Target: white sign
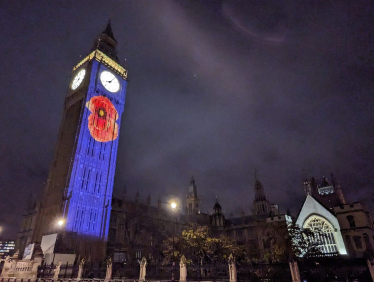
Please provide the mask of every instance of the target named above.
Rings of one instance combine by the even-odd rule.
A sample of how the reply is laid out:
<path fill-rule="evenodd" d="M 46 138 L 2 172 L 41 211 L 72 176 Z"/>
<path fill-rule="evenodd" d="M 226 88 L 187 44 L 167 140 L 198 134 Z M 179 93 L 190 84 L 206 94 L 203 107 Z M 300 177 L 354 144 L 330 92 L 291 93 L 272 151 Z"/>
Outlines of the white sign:
<path fill-rule="evenodd" d="M 43 250 L 44 255 L 48 253 L 53 253 L 56 244 L 57 238 L 57 233 L 54 234 L 46 235 L 42 237 L 41 246 L 42 252 Z"/>
<path fill-rule="evenodd" d="M 35 244 L 33 243 L 34 244 L 30 244 L 25 248 L 23 256 L 22 260 L 23 259 L 29 259 L 31 260 Z"/>

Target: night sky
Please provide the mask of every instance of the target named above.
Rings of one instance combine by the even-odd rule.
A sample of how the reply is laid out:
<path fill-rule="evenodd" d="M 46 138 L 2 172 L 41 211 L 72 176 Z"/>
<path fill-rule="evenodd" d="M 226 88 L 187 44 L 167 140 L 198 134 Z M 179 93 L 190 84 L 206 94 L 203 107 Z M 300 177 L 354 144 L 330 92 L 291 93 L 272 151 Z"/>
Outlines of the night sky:
<path fill-rule="evenodd" d="M 118 42 L 118 52 L 121 62 L 129 71 L 125 110 L 122 120 L 114 193 L 119 196 L 126 182 L 129 199 L 133 199 L 138 188 L 142 202 L 151 193 L 153 205 L 161 195 L 164 199 L 174 195 L 184 199 L 192 174 L 196 181 L 203 212 L 211 212 L 217 195 L 227 216 L 244 212 L 249 215 L 254 195 L 254 172 L 256 168 L 270 202 L 278 203 L 283 214 L 289 208 L 296 214 L 304 198 L 302 179 L 306 177 L 321 177 L 334 172 L 342 187 L 348 201 L 364 200 L 372 207 L 374 179 L 374 124 L 374 1 L 310 1 L 290 0 L 246 1 L 99 1 L 2 1 L 0 5 L 1 42 L 0 47 L 0 94 L 1 98 L 0 221 L 3 237 L 14 238 L 27 202 L 38 197 L 47 178 L 49 166 L 52 161 L 62 115 L 64 101 L 74 65 L 90 52 L 94 42 L 111 18 L 114 35 Z"/>

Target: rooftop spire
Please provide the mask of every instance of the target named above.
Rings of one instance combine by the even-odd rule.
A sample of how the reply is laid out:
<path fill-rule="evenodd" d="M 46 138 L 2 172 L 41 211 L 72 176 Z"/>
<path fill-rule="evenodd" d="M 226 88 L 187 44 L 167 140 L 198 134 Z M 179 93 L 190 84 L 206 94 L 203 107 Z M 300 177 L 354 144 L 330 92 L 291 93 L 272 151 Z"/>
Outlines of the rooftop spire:
<path fill-rule="evenodd" d="M 255 177 L 256 177 L 255 182 L 255 201 L 266 201 L 266 198 L 264 190 L 262 183 L 258 180 L 257 175 L 257 171 Z"/>
<path fill-rule="evenodd" d="M 101 34 L 95 41 L 94 48 L 93 46 L 93 51 L 97 49 L 101 51 L 111 58 L 117 62 L 119 62 L 116 49 L 117 43 L 116 39 L 114 37 L 111 24 L 111 20 L 109 18 L 109 21 L 105 29 Z"/>
<path fill-rule="evenodd" d="M 127 190 L 126 183 L 125 183 L 122 194 L 122 197 L 124 201 L 127 200 Z"/>
<path fill-rule="evenodd" d="M 189 194 L 193 194 L 196 198 L 197 196 L 197 189 L 194 178 L 192 175 L 190 182 L 189 190 Z"/>
<path fill-rule="evenodd" d="M 140 194 L 139 193 L 139 189 L 138 187 L 137 192 L 135 196 L 135 203 L 138 203 L 139 201 Z"/>
<path fill-rule="evenodd" d="M 271 208 L 270 203 L 266 198 L 263 186 L 261 182 L 258 179 L 257 170 L 255 173 L 255 199 L 253 203 L 254 205 L 254 213 L 257 214 L 264 214 L 269 213 Z"/>
<path fill-rule="evenodd" d="M 112 39 L 117 42 L 115 38 L 114 37 L 111 25 L 111 19 L 109 19 L 108 23 L 105 30 L 104 29 L 103 34 L 105 34 Z"/>

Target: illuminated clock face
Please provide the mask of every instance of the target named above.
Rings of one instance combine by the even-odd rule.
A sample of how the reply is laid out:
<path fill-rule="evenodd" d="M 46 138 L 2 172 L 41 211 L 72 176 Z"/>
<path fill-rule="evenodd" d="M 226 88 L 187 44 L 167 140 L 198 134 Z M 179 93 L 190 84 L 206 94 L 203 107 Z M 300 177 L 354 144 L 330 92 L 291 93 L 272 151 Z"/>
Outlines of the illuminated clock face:
<path fill-rule="evenodd" d="M 76 75 L 73 80 L 72 84 L 71 85 L 71 89 L 74 90 L 78 88 L 82 82 L 85 76 L 86 72 L 86 70 L 85 69 L 81 69 Z"/>
<path fill-rule="evenodd" d="M 101 82 L 105 88 L 109 91 L 113 93 L 117 92 L 120 88 L 120 84 L 119 81 L 114 74 L 108 71 L 102 71 L 100 77 Z"/>

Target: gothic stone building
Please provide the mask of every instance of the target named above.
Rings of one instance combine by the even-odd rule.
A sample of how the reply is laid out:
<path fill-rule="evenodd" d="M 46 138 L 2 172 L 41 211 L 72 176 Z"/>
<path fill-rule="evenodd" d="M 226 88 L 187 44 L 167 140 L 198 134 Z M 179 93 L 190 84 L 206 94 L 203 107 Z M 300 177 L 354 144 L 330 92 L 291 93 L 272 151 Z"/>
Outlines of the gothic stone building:
<path fill-rule="evenodd" d="M 356 257 L 362 257 L 373 254 L 374 235 L 373 228 L 373 221 L 366 207 L 361 202 L 347 203 L 341 188 L 332 173 L 331 176 L 331 182 L 325 177 L 319 182 L 314 178 L 304 181 L 304 189 L 306 194 L 306 198 L 296 219 L 296 223 L 303 228 L 322 231 L 326 235 L 323 239 L 320 245 L 321 250 L 326 256 L 338 254 L 345 256 Z"/>
<path fill-rule="evenodd" d="M 177 235 L 183 230 L 190 228 L 190 222 L 208 226 L 213 234 L 225 234 L 233 238 L 240 244 L 247 246 L 252 258 L 260 261 L 264 260 L 267 254 L 272 253 L 275 234 L 279 228 L 286 228 L 287 224 L 293 220 L 290 214 L 280 214 L 277 205 L 270 203 L 265 194 L 263 186 L 256 176 L 254 188 L 255 198 L 252 205 L 252 214 L 228 218 L 223 212 L 220 203 L 216 200 L 211 214 L 202 213 L 199 208 L 200 204 L 194 179 L 190 182 L 184 206 L 184 214 L 173 215 L 170 211 L 170 207 L 159 199 L 156 206 L 152 206 L 150 194 L 144 202 L 141 202 L 138 191 L 133 201 L 128 198 L 125 192 L 121 199 L 113 199 L 107 250 L 108 254 L 113 256 L 115 262 L 130 261 L 144 256 L 155 262 L 160 262 L 163 240 L 172 236 L 174 227 Z M 370 215 L 364 205 L 358 202 L 347 204 L 340 186 L 332 174 L 331 183 L 324 176 L 320 182 L 313 178 L 304 182 L 304 187 L 306 198 L 295 221 L 300 227 L 324 232 L 327 236 L 321 242 L 320 249 L 325 256 L 363 257 L 366 253 L 372 253 L 374 240 L 373 225 Z"/>
<path fill-rule="evenodd" d="M 133 201 L 129 200 L 125 191 L 120 199 L 112 199 L 112 208 L 107 249 L 108 254 L 113 256 L 114 262 L 122 262 L 140 259 L 143 255 L 154 262 L 159 262 L 162 256 L 162 241 L 172 236 L 175 227 L 175 234 L 180 234 L 182 230 L 190 228 L 191 223 L 209 227 L 213 234 L 225 234 L 235 239 L 238 243 L 247 245 L 253 257 L 259 260 L 263 259 L 266 252 L 271 252 L 275 226 L 283 225 L 285 228 L 287 221 L 291 220 L 291 216 L 279 214 L 277 205 L 272 205 L 267 199 L 262 185 L 256 176 L 255 187 L 255 199 L 252 206 L 253 214 L 226 219 L 221 206 L 216 199 L 211 215 L 200 212 L 200 203 L 197 193 L 197 187 L 194 179 L 191 180 L 184 205 L 184 213 L 176 215 L 171 213 L 170 207 L 159 199 L 156 207 L 151 205 L 151 199 L 150 194 L 144 202 L 140 201 L 138 191 Z"/>

